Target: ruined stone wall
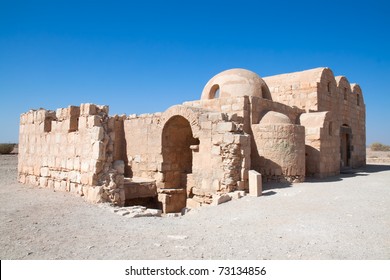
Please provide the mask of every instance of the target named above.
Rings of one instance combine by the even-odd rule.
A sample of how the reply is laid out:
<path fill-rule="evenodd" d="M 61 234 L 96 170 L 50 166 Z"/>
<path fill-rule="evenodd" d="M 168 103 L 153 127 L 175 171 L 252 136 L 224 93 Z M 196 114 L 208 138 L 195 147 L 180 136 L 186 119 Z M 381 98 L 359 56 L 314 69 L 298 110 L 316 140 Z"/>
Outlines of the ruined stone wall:
<path fill-rule="evenodd" d="M 250 109 L 250 101 L 248 96 L 242 96 L 238 97 L 218 98 L 208 99 L 193 101 L 184 102 L 182 105 L 197 108 L 201 108 L 206 111 L 219 112 L 229 114 L 234 121 L 243 125 L 243 130 L 248 133 L 249 129 Z"/>
<path fill-rule="evenodd" d="M 131 172 L 135 176 L 151 178 L 156 180 L 161 200 L 164 195 L 173 195 L 179 191 L 170 190 L 176 188 L 177 184 L 170 184 L 172 176 L 178 176 L 177 166 L 171 165 L 176 153 L 164 154 L 164 144 L 163 139 L 164 127 L 174 118 L 179 116 L 187 120 L 192 132 L 193 142 L 188 142 L 192 153 L 192 164 L 191 173 L 183 172 L 183 176 L 186 175 L 185 181 L 187 198 L 194 200 L 187 202 L 194 204 L 211 203 L 212 194 L 218 192 L 228 192 L 237 189 L 245 189 L 247 185 L 247 174 L 250 164 L 250 145 L 249 136 L 243 132 L 242 125 L 235 114 L 231 115 L 219 112 L 213 112 L 200 108 L 178 105 L 171 108 L 163 113 L 128 117 L 124 122 L 125 137 L 127 144 L 127 155 Z M 176 133 L 170 130 L 170 134 Z"/>
<path fill-rule="evenodd" d="M 123 198 L 123 194 L 119 187 L 123 184 L 123 177 L 112 169 L 114 143 L 110 135 L 113 127 L 109 127 L 108 106 L 98 106 L 91 104 L 82 104 L 81 107 L 72 106 L 59 109 L 55 112 L 44 110 L 31 111 L 21 115 L 19 143 L 19 162 L 18 167 L 19 181 L 37 186 L 52 188 L 56 190 L 72 192 L 83 196 L 91 202 L 112 201 L 121 205 Z"/>

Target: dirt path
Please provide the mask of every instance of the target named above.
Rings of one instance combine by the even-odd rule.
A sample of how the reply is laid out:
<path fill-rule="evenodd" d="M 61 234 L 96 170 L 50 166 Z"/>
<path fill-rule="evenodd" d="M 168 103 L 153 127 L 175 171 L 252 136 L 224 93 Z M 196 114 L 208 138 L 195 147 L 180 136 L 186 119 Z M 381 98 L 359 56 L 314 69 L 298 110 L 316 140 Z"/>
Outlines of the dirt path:
<path fill-rule="evenodd" d="M 185 216 L 173 218 L 126 218 L 113 213 L 105 207 L 87 204 L 83 199 L 67 193 L 63 193 L 21 185 L 16 182 L 16 169 L 17 159 L 15 155 L 2 156 L 0 158 L 0 259 L 7 259 L 390 259 L 390 165 L 370 165 L 354 174 L 346 174 L 323 181 L 307 182 L 284 188 L 280 185 L 270 185 L 261 198 L 247 197 L 215 207 L 204 208 L 198 211 L 192 211 Z"/>

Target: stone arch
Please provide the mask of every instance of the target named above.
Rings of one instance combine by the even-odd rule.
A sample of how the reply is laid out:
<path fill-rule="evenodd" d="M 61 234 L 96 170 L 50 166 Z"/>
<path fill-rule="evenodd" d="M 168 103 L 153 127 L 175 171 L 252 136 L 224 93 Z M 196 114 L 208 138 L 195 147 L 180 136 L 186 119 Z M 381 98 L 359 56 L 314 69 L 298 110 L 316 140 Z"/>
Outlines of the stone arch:
<path fill-rule="evenodd" d="M 320 89 L 322 89 L 321 91 L 333 96 L 338 90 L 337 83 L 334 75 L 331 69 L 327 68 L 321 68 L 321 71 L 318 73 L 320 74 L 317 80 L 317 81 L 319 84 Z"/>
<path fill-rule="evenodd" d="M 348 100 L 348 97 L 351 93 L 351 86 L 348 80 L 345 76 L 337 76 L 335 78 L 337 85 L 338 90 L 340 95 L 343 97 L 340 97 L 344 100 Z"/>
<path fill-rule="evenodd" d="M 263 81 L 263 82 L 261 86 L 262 98 L 270 100 L 272 100 L 272 97 L 269 89 L 267 84 Z"/>
<path fill-rule="evenodd" d="M 361 88 L 359 85 L 354 83 L 355 84 L 351 84 L 351 92 L 354 94 L 356 94 L 356 100 L 357 100 L 356 102 L 358 106 L 363 105 L 364 105 L 364 100 Z"/>
<path fill-rule="evenodd" d="M 199 145 L 199 140 L 193 137 L 192 129 L 188 120 L 182 116 L 178 115 L 175 115 L 168 120 L 165 124 L 162 133 L 162 154 L 164 167 L 163 171 L 165 179 L 165 188 L 179 189 L 187 187 L 185 178 L 181 178 L 185 175 L 192 173 L 192 154 L 191 145 Z"/>
<path fill-rule="evenodd" d="M 204 113 L 205 112 L 201 109 L 196 108 L 180 105 L 176 105 L 171 107 L 162 114 L 160 124 L 163 128 L 167 122 L 172 117 L 177 115 L 180 116 L 184 117 L 189 123 L 191 127 L 194 138 L 199 138 L 200 132 L 201 132 L 200 128 L 199 119 L 200 115 Z"/>

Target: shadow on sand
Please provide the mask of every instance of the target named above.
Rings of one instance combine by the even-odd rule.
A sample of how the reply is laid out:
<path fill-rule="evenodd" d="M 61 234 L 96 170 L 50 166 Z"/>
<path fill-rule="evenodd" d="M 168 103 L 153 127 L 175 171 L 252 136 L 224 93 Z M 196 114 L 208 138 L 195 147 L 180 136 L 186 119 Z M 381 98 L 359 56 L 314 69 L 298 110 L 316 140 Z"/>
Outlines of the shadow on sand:
<path fill-rule="evenodd" d="M 305 182 L 315 183 L 332 182 L 336 182 L 341 181 L 346 178 L 349 178 L 361 176 L 367 176 L 372 173 L 382 172 L 390 170 L 390 165 L 380 164 L 368 164 L 364 167 L 354 169 L 350 169 L 342 170 L 339 175 L 329 177 L 325 178 L 319 178 L 307 177 Z M 293 184 L 288 182 L 264 182 L 263 185 L 263 195 L 268 196 L 276 194 L 276 192 L 270 190 L 282 189 L 292 187 Z"/>

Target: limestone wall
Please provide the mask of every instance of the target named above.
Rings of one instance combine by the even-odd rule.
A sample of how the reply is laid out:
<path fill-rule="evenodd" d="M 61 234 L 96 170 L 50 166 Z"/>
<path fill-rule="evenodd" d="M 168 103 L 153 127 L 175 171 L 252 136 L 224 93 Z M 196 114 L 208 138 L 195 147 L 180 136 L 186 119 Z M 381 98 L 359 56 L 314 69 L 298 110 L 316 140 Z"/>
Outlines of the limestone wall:
<path fill-rule="evenodd" d="M 43 109 L 22 114 L 20 121 L 19 156 L 18 172 L 20 182 L 62 191 L 66 191 L 82 195 L 88 200 L 93 202 L 112 201 L 122 205 L 123 194 L 119 187 L 123 184 L 123 176 L 112 169 L 114 145 L 113 138 L 109 136 L 114 127 L 109 127 L 108 107 L 82 103 L 81 107 L 72 106 L 55 111 L 48 111 Z"/>
<path fill-rule="evenodd" d="M 321 80 L 321 76 L 326 68 L 317 68 L 315 69 L 292 73 L 277 75 L 269 77 L 264 77 L 263 79 L 267 84 L 271 94 L 272 100 L 292 107 L 293 106 L 303 109 L 307 112 L 312 111 L 318 111 L 318 92 L 317 87 Z"/>
<path fill-rule="evenodd" d="M 350 133 L 351 139 L 351 159 L 350 166 L 354 168 L 365 165 L 366 155 L 366 145 L 365 112 L 365 106 L 362 93 L 360 87 L 355 84 L 350 84 L 346 78 L 342 76 L 334 77 L 328 74 L 319 85 L 319 95 L 318 106 L 320 111 L 331 111 L 334 116 L 334 128 L 336 135 L 340 135 L 340 128 L 343 126 L 347 126 L 351 129 Z"/>
<path fill-rule="evenodd" d="M 332 176 L 338 174 L 340 170 L 340 141 L 337 129 L 337 123 L 334 116 L 331 112 L 316 112 L 312 113 L 306 113 L 301 115 L 300 120 L 301 124 L 305 127 L 306 160 L 306 176 L 323 177 Z"/>
<path fill-rule="evenodd" d="M 254 141 L 252 150 L 257 151 L 258 152 L 252 155 L 252 168 L 262 174 L 263 180 L 270 181 L 280 181 L 299 182 L 304 181 L 305 175 L 305 147 L 304 143 L 305 131 L 303 126 L 291 124 L 275 122 L 274 124 L 268 122 L 264 123 L 252 124 L 253 138 Z"/>
<path fill-rule="evenodd" d="M 331 157 L 337 159 L 342 162 L 342 156 L 340 152 L 342 143 L 340 130 L 342 126 L 350 128 L 348 135 L 350 143 L 349 151 L 351 159 L 348 165 L 353 168 L 365 165 L 366 152 L 365 125 L 365 106 L 362 92 L 359 86 L 355 84 L 350 84 L 346 77 L 341 76 L 335 77 L 332 71 L 327 68 L 317 68 L 311 70 L 267 77 L 263 80 L 268 84 L 273 100 L 303 109 L 308 113 L 313 112 L 332 112 L 332 117 L 331 128 L 333 136 L 339 137 L 338 144 L 336 140 L 329 140 L 325 139 L 329 133 L 324 133 L 319 140 L 332 148 L 328 148 L 333 151 Z M 323 172 L 326 172 L 320 176 L 329 176 L 326 174 L 334 174 L 334 167 L 341 164 L 331 163 L 332 167 L 326 167 Z M 323 127 L 322 123 L 317 128 Z M 334 148 L 335 142 L 338 148 Z M 313 146 L 310 142 L 308 146 Z M 315 172 L 313 170 L 308 173 Z"/>
<path fill-rule="evenodd" d="M 127 145 L 127 156 L 132 175 L 155 179 L 161 194 L 171 194 L 179 192 L 170 189 L 178 189 L 186 185 L 186 197 L 195 200 L 188 203 L 211 203 L 212 194 L 218 192 L 226 192 L 247 187 L 247 175 L 250 165 L 250 137 L 242 131 L 242 125 L 235 114 L 230 115 L 219 112 L 211 112 L 202 108 L 179 105 L 174 106 L 163 113 L 128 117 L 124 122 L 125 137 Z M 188 142 L 185 142 L 185 146 L 190 149 L 192 166 L 182 170 L 178 158 L 184 160 L 186 153 L 179 142 L 187 141 L 181 135 L 186 133 L 185 124 L 186 120 L 192 134 Z M 170 126 L 168 125 L 177 119 L 177 123 Z M 175 147 L 179 150 L 180 154 L 176 155 Z M 173 141 L 174 145 L 169 146 L 169 141 Z"/>

